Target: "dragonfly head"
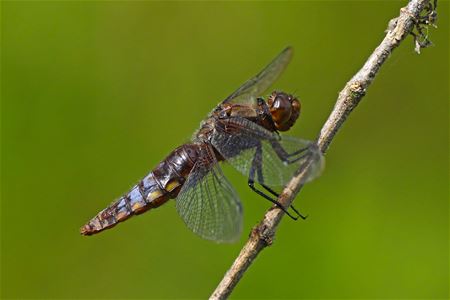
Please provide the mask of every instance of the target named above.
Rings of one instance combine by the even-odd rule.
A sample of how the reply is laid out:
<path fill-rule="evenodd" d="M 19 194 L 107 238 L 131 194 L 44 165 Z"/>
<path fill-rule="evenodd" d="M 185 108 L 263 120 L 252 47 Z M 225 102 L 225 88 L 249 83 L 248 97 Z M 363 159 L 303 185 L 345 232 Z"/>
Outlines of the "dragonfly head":
<path fill-rule="evenodd" d="M 267 101 L 271 115 L 275 125 L 276 129 L 280 131 L 286 131 L 290 129 L 294 124 L 299 116 L 301 106 L 299 100 L 293 96 L 282 92 L 273 92 L 269 97 Z"/>

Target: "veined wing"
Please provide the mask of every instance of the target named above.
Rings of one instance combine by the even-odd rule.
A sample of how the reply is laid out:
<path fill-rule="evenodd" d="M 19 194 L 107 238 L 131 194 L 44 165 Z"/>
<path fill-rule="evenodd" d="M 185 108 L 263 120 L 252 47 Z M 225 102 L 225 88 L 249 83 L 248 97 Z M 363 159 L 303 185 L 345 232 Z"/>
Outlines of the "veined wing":
<path fill-rule="evenodd" d="M 246 176 L 253 174 L 255 181 L 270 186 L 284 186 L 299 169 L 306 171 L 306 175 L 302 183 L 309 182 L 320 175 L 324 167 L 324 158 L 314 142 L 288 136 L 280 136 L 277 134 L 269 131 L 255 123 L 243 118 L 237 117 L 224 120 L 226 126 L 217 126 L 212 138 L 212 144 L 229 163 L 239 171 Z"/>
<path fill-rule="evenodd" d="M 256 99 L 273 84 L 280 75 L 284 70 L 288 64 L 291 58 L 293 53 L 293 49 L 291 47 L 287 47 L 268 65 L 258 74 L 254 77 L 246 82 L 234 92 L 223 101 L 222 104 L 230 102 L 234 103 L 251 104 L 255 103 Z"/>
<path fill-rule="evenodd" d="M 179 214 L 182 218 L 187 226 L 195 233 L 205 239 L 212 240 L 218 242 L 234 242 L 239 238 L 242 227 L 242 207 L 238 195 L 223 174 L 213 152 L 209 147 L 205 147 L 205 151 L 198 159 L 182 188 L 176 200 L 176 207 Z"/>

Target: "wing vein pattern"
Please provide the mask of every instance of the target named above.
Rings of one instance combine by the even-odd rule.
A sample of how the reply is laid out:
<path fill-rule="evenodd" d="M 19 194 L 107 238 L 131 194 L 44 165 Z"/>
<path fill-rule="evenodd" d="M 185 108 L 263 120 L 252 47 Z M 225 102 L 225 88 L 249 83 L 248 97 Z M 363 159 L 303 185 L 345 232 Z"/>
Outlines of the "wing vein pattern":
<path fill-rule="evenodd" d="M 200 237 L 218 242 L 234 242 L 239 238 L 242 228 L 242 205 L 236 192 L 224 175 L 210 146 L 205 146 L 204 150 L 195 164 L 187 180 L 184 184 L 176 200 L 176 208 L 179 214 L 190 229 Z"/>

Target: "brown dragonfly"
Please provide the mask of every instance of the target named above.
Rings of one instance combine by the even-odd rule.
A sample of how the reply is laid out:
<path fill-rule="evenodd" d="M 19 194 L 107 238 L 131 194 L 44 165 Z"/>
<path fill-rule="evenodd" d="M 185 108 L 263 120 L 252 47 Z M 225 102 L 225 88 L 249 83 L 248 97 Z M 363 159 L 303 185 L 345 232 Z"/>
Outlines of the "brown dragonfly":
<path fill-rule="evenodd" d="M 300 102 L 295 96 L 282 92 L 275 91 L 268 96 L 266 101 L 260 97 L 274 82 L 286 67 L 292 56 L 292 48 L 288 47 L 283 51 L 260 73 L 245 83 L 217 106 L 202 122 L 199 129 L 195 132 L 190 142 L 175 149 L 155 168 L 126 194 L 100 212 L 80 229 L 83 235 L 91 235 L 112 227 L 132 216 L 160 206 L 170 199 L 176 199 L 176 209 L 186 224 L 193 232 L 206 239 L 218 242 L 232 242 L 239 238 L 241 232 L 243 215 L 241 202 L 235 190 L 223 174 L 219 162 L 227 162 L 248 177 L 248 185 L 256 193 L 276 205 L 293 219 L 304 218 L 295 208 L 291 206 L 296 215 L 293 215 L 277 201 L 276 187 L 284 186 L 297 171 L 302 169 L 306 174 L 303 184 L 318 176 L 323 168 L 324 160 L 316 144 L 310 141 L 282 135 L 278 132 L 289 130 L 293 126 L 300 114 Z"/>

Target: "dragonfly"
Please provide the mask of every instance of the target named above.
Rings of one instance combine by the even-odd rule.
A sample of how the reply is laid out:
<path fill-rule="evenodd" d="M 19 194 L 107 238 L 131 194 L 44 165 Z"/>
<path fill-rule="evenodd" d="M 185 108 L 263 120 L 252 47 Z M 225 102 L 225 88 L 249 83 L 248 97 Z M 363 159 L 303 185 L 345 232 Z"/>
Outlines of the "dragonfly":
<path fill-rule="evenodd" d="M 278 195 L 277 188 L 285 185 L 297 172 L 304 172 L 302 185 L 319 176 L 324 166 L 324 159 L 315 142 L 280 134 L 292 128 L 299 116 L 301 109 L 300 101 L 296 96 L 280 91 L 273 91 L 265 100 L 261 95 L 272 85 L 285 69 L 291 59 L 293 52 L 292 47 L 287 47 L 258 74 L 246 82 L 213 109 L 201 123 L 199 128 L 193 135 L 190 141 L 176 148 L 145 177 L 128 192 L 101 211 L 81 228 L 81 235 L 90 235 L 98 233 L 143 212 L 159 207 L 171 199 L 175 199 L 177 211 L 189 229 L 204 239 L 220 242 L 234 242 L 240 237 L 243 221 L 243 208 L 237 192 L 224 175 L 220 165 L 225 161 L 247 177 L 249 188 L 257 194 L 275 205 L 293 219 L 304 218 L 293 206 L 285 207 L 277 201 Z"/>

